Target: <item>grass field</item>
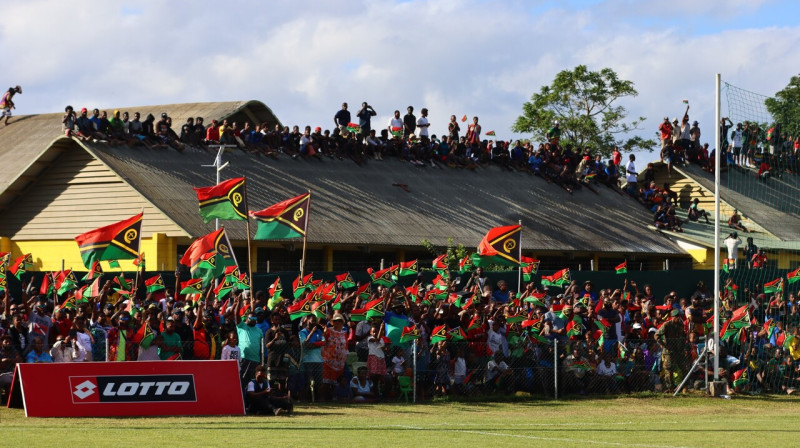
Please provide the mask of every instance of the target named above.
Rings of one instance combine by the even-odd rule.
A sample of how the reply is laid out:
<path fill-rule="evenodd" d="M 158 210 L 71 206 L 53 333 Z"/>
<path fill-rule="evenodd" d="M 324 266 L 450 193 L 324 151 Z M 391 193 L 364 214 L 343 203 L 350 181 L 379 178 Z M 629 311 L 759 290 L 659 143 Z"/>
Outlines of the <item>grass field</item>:
<path fill-rule="evenodd" d="M 465 403 L 441 402 L 421 405 L 389 404 L 346 406 L 325 405 L 296 407 L 295 415 L 284 417 L 185 417 L 98 419 L 27 419 L 21 410 L 0 409 L 0 447 L 80 446 L 148 447 L 263 446 L 314 447 L 320 446 L 365 447 L 401 446 L 406 447 L 481 447 L 534 446 L 538 447 L 607 446 L 656 447 L 800 446 L 800 430 L 796 424 L 800 402 L 792 398 L 737 397 L 731 400 L 691 397 L 669 398 L 655 397 L 636 397 L 563 401 L 530 401 L 518 403 Z"/>

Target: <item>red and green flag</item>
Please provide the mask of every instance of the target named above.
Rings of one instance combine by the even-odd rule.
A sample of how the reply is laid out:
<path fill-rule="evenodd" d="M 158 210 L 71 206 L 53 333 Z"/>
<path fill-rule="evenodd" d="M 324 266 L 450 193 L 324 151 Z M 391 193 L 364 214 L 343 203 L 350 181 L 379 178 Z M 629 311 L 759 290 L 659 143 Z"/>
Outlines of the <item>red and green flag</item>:
<path fill-rule="evenodd" d="M 309 297 L 308 297 L 293 304 L 287 307 L 287 311 L 289 314 L 291 320 L 295 320 L 302 317 L 312 314 L 312 302 Z"/>
<path fill-rule="evenodd" d="M 767 339 L 771 339 L 777 328 L 775 323 L 772 319 L 768 319 L 764 324 L 763 328 L 766 334 Z"/>
<path fill-rule="evenodd" d="M 734 372 L 733 377 L 733 384 L 734 388 L 745 386 L 749 383 L 749 377 L 747 372 L 748 368 L 746 367 L 741 369 Z"/>
<path fill-rule="evenodd" d="M 87 273 L 82 279 L 82 281 L 89 281 L 103 274 L 103 271 L 99 261 L 94 261 L 92 266 Z"/>
<path fill-rule="evenodd" d="M 340 290 L 348 289 L 356 287 L 354 280 L 349 272 L 345 272 L 336 276 L 336 284 Z"/>
<path fill-rule="evenodd" d="M 222 258 L 217 252 L 211 252 L 201 256 L 200 260 L 195 264 L 194 268 L 191 272 L 192 277 L 202 279 L 204 287 L 211 283 L 223 273 L 224 266 L 219 263 Z"/>
<path fill-rule="evenodd" d="M 401 262 L 399 265 L 399 269 L 397 275 L 398 277 L 403 276 L 414 275 L 419 272 L 418 260 L 414 260 L 406 262 Z"/>
<path fill-rule="evenodd" d="M 449 277 L 449 267 L 446 261 L 447 254 L 442 254 L 434 259 L 431 267 L 441 275 L 445 277 Z"/>
<path fill-rule="evenodd" d="M 471 255 L 468 255 L 459 261 L 459 273 L 463 274 L 469 271 L 473 268 L 473 264 L 472 257 Z"/>
<path fill-rule="evenodd" d="M 148 293 L 152 293 L 166 289 L 164 284 L 163 279 L 160 274 L 152 277 L 145 280 L 145 286 Z"/>
<path fill-rule="evenodd" d="M 28 254 L 23 255 L 15 260 L 8 270 L 13 275 L 20 281 L 22 274 L 24 274 L 27 270 L 33 266 L 33 261 L 32 256 L 29 252 Z"/>
<path fill-rule="evenodd" d="M 800 281 L 800 267 L 798 267 L 798 268 L 786 274 L 787 281 L 790 285 L 798 281 Z"/>
<path fill-rule="evenodd" d="M 543 286 L 550 286 L 563 287 L 570 284 L 570 275 L 569 268 L 565 268 L 549 276 L 542 276 L 542 280 L 541 282 Z"/>
<path fill-rule="evenodd" d="M 511 324 L 520 323 L 526 320 L 526 316 L 524 314 L 520 313 L 516 313 L 516 314 L 506 316 L 506 322 L 507 324 Z"/>
<path fill-rule="evenodd" d="M 277 277 L 273 283 L 269 287 L 269 292 L 270 298 L 267 305 L 270 310 L 274 309 L 283 299 L 282 296 L 282 291 L 283 291 L 281 282 L 280 277 Z"/>
<path fill-rule="evenodd" d="M 615 267 L 616 274 L 626 274 L 627 272 L 627 259 L 620 264 Z"/>
<path fill-rule="evenodd" d="M 366 316 L 367 312 L 366 308 L 361 308 L 357 309 L 353 309 L 350 313 L 350 320 L 353 322 L 358 322 L 366 320 L 367 318 Z"/>
<path fill-rule="evenodd" d="M 467 328 L 467 331 L 471 331 L 480 328 L 482 324 L 481 323 L 481 319 L 479 314 L 475 314 L 471 320 Z"/>
<path fill-rule="evenodd" d="M 87 269 L 91 268 L 95 261 L 108 260 L 133 259 L 138 258 L 139 251 L 143 213 L 139 213 L 131 218 L 81 234 L 75 237 L 84 264 Z"/>
<path fill-rule="evenodd" d="M 487 262 L 495 264 L 506 265 L 519 265 L 521 253 L 520 241 L 522 225 L 512 225 L 493 228 L 483 238 L 478 247 L 477 253 L 481 258 L 483 263 Z"/>
<path fill-rule="evenodd" d="M 312 312 L 318 319 L 327 318 L 328 312 L 328 302 L 324 301 L 317 301 L 313 302 L 311 306 Z"/>
<path fill-rule="evenodd" d="M 235 283 L 238 279 L 240 275 L 240 273 L 239 269 L 237 265 L 233 265 L 229 266 L 226 266 L 224 272 L 223 270 L 223 275 L 225 275 L 229 279 L 231 283 Z"/>
<path fill-rule="evenodd" d="M 216 264 L 219 265 L 220 273 L 224 272 L 225 267 L 238 264 L 231 248 L 231 245 L 223 226 L 220 229 L 196 239 L 188 248 L 181 259 L 180 263 L 190 268 L 190 272 L 194 271 L 204 255 L 212 253 L 218 254 Z M 193 278 L 198 276 L 192 274 Z"/>
<path fill-rule="evenodd" d="M 146 349 L 150 347 L 155 337 L 155 335 L 152 329 L 149 324 L 146 323 L 139 328 L 139 329 L 133 336 L 131 342 L 138 345 L 143 348 Z"/>
<path fill-rule="evenodd" d="M 402 127 L 392 127 L 391 130 L 392 137 L 393 136 L 397 138 L 401 138 L 402 136 Z"/>
<path fill-rule="evenodd" d="M 380 285 L 387 287 L 391 287 L 395 283 L 392 277 L 394 270 L 397 266 L 393 266 L 379 271 L 375 271 L 371 268 L 367 268 L 367 272 L 371 278 L 371 282 Z"/>
<path fill-rule="evenodd" d="M 495 136 L 496 134 L 494 130 L 491 130 L 485 133 L 486 136 Z"/>
<path fill-rule="evenodd" d="M 467 335 L 460 326 L 454 328 L 447 332 L 448 338 L 454 342 L 463 341 L 467 339 Z"/>
<path fill-rule="evenodd" d="M 0 275 L 0 291 L 4 291 L 3 292 L 7 291 L 7 279 L 6 275 L 2 274 L 4 275 Z"/>
<path fill-rule="evenodd" d="M 245 186 L 245 178 L 241 177 L 228 180 L 214 186 L 206 187 L 194 188 L 199 202 L 199 212 L 205 223 L 207 223 L 214 219 L 229 220 L 247 220 L 247 214 Z"/>
<path fill-rule="evenodd" d="M 144 264 L 145 262 L 144 252 L 141 252 L 134 260 L 133 262 L 132 262 L 134 266 L 139 267 L 141 266 L 141 269 L 144 270 L 145 268 Z"/>
<path fill-rule="evenodd" d="M 783 278 L 781 277 L 769 282 L 764 284 L 763 291 L 765 294 L 772 293 L 777 293 L 783 291 Z"/>
<path fill-rule="evenodd" d="M 448 340 L 448 333 L 445 324 L 441 325 L 441 326 L 434 328 L 431 334 L 431 343 L 435 343 Z"/>
<path fill-rule="evenodd" d="M 581 338 L 585 329 L 582 318 L 579 316 L 575 316 L 566 324 L 567 336 L 571 339 L 577 339 Z"/>
<path fill-rule="evenodd" d="M 301 278 L 300 275 L 293 281 L 293 294 L 296 299 L 300 297 L 305 291 L 311 287 L 313 279 L 313 273 L 309 273 Z"/>
<path fill-rule="evenodd" d="M 257 228 L 254 239 L 261 240 L 267 240 L 284 239 L 304 237 L 306 233 L 308 220 L 308 215 L 310 203 L 310 192 L 283 201 L 257 212 L 251 211 L 249 215 L 256 219 L 257 223 Z"/>
<path fill-rule="evenodd" d="M 371 288 L 371 283 L 367 282 L 368 283 L 363 284 L 357 288 L 356 294 L 358 298 L 365 300 L 369 299 L 372 293 Z"/>
<path fill-rule="evenodd" d="M 243 290 L 250 290 L 251 286 L 250 279 L 248 273 L 245 272 L 240 274 L 238 278 L 233 282 L 238 289 Z"/>
<path fill-rule="evenodd" d="M 461 120 L 462 122 L 466 122 L 468 118 L 466 114 L 462 116 Z"/>
<path fill-rule="evenodd" d="M 546 295 L 544 292 L 535 291 L 523 300 L 523 302 L 530 303 L 538 307 L 547 308 L 544 302 Z"/>
<path fill-rule="evenodd" d="M 367 311 L 366 316 L 369 320 L 374 317 L 383 317 L 385 313 L 384 306 L 384 302 L 382 298 L 378 298 L 367 303 L 364 307 Z"/>
<path fill-rule="evenodd" d="M 359 124 L 350 122 L 351 123 L 347 123 L 346 128 L 347 131 L 353 133 L 357 134 L 361 133 L 361 129 Z"/>
<path fill-rule="evenodd" d="M 190 295 L 195 294 L 202 294 L 203 290 L 203 280 L 199 278 L 194 278 L 187 281 L 180 283 L 181 289 L 180 294 Z"/>
<path fill-rule="evenodd" d="M 221 299 L 226 296 L 232 291 L 235 286 L 228 277 L 224 277 L 219 283 L 217 287 L 213 290 L 218 299 Z"/>
<path fill-rule="evenodd" d="M 524 282 L 532 282 L 532 276 L 538 272 L 540 261 L 530 257 L 522 256 L 521 259 L 520 267 L 522 271 L 522 277 Z"/>
<path fill-rule="evenodd" d="M 421 336 L 420 332 L 416 325 L 411 325 L 413 326 L 404 327 L 401 334 L 400 341 L 402 343 L 406 343 L 411 342 L 417 339 Z"/>

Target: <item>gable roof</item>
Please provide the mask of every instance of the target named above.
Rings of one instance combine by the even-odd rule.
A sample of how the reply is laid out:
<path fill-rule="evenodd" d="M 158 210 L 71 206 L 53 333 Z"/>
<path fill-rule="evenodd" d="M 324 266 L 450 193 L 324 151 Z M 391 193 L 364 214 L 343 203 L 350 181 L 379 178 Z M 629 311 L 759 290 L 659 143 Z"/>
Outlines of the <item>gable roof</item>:
<path fill-rule="evenodd" d="M 494 166 L 474 171 L 445 168 L 420 168 L 399 160 L 370 161 L 368 166 L 359 166 L 348 160 L 323 159 L 297 160 L 282 156 L 275 159 L 235 149 L 224 154 L 223 161 L 231 163 L 222 173 L 222 179 L 244 176 L 248 179 L 249 209 L 258 210 L 308 190 L 312 191 L 308 241 L 317 244 L 410 247 L 420 247 L 423 238 L 438 246 L 448 245 L 448 238 L 472 250 L 491 227 L 523 222 L 522 245 L 525 250 L 540 251 L 631 253 L 686 255 L 672 237 L 649 230 L 643 223 L 651 220 L 651 214 L 634 200 L 603 187 L 595 194 L 585 189 L 571 194 L 540 178 L 523 173 L 504 171 Z M 17 132 L 10 143 L 0 132 L 0 163 L 7 159 L 9 147 L 25 148 L 32 160 L 44 163 L 16 164 L 13 172 L 21 173 L 10 182 L 0 185 L 0 208 L 12 206 L 14 198 L 42 172 L 39 168 L 65 151 L 85 151 L 109 169 L 191 237 L 197 237 L 213 230 L 213 223 L 204 224 L 199 216 L 197 200 L 192 187 L 214 185 L 215 169 L 207 167 L 215 158 L 215 151 L 191 147 L 182 152 L 82 142 L 35 133 L 29 141 Z M 264 104 L 256 102 L 241 103 L 204 103 L 193 105 L 149 106 L 137 110 L 166 111 L 173 116 L 173 126 L 187 116 L 223 117 Z M 49 114 L 18 121 L 20 130 L 25 122 L 58 131 L 61 114 Z M 232 240 L 246 240 L 244 221 L 224 221 Z M 395 183 L 406 184 L 411 192 L 398 188 Z"/>

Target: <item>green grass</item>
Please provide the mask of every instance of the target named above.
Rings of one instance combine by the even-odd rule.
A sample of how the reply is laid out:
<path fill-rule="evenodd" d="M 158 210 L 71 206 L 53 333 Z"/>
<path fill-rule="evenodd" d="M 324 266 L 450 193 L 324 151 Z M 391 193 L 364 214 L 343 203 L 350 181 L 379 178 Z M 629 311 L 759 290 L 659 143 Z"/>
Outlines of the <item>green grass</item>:
<path fill-rule="evenodd" d="M 230 446 L 345 447 L 425 447 L 429 446 L 496 447 L 519 446 L 553 447 L 590 446 L 692 447 L 727 446 L 797 446 L 800 430 L 795 423 L 799 402 L 793 398 L 736 397 L 730 400 L 695 397 L 650 397 L 490 403 L 437 402 L 421 405 L 389 404 L 342 406 L 328 405 L 298 405 L 295 415 L 286 417 L 187 417 L 96 419 L 27 419 L 21 410 L 0 409 L 0 445 L 6 447 L 83 446 L 146 447 L 155 446 L 178 447 Z"/>

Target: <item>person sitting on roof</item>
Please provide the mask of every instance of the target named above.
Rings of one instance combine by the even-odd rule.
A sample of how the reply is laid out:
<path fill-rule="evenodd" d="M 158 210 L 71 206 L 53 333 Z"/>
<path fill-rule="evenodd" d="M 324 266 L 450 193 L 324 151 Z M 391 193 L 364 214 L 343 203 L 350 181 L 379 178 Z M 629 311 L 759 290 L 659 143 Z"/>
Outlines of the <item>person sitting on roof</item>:
<path fill-rule="evenodd" d="M 119 110 L 115 110 L 112 117 L 108 122 L 108 133 L 110 138 L 114 141 L 125 141 L 126 139 L 124 125 L 121 118 Z"/>
<path fill-rule="evenodd" d="M 736 230 L 746 232 L 753 232 L 745 227 L 741 223 L 741 217 L 736 209 L 734 209 L 733 213 L 728 220 L 728 226 Z"/>
<path fill-rule="evenodd" d="M 220 133 L 218 124 L 217 120 L 212 120 L 211 124 L 206 130 L 205 138 L 205 142 L 214 144 L 219 143 L 220 137 Z"/>
<path fill-rule="evenodd" d="M 65 114 L 62 120 L 62 129 L 67 137 L 73 137 L 80 140 L 88 140 L 88 137 L 84 136 L 77 128 L 77 119 L 74 112 L 73 107 L 68 105 L 65 109 Z"/>
<path fill-rule="evenodd" d="M 767 154 L 765 153 L 759 165 L 758 173 L 757 173 L 759 180 L 765 183 L 770 176 L 770 166 L 768 163 L 769 159 Z"/>
<path fill-rule="evenodd" d="M 699 198 L 694 198 L 692 205 L 690 205 L 688 212 L 688 219 L 691 221 L 699 221 L 700 218 L 704 218 L 707 224 L 710 223 L 708 216 L 709 216 L 708 212 L 698 207 L 699 202 Z"/>
<path fill-rule="evenodd" d="M 189 117 L 184 125 L 182 125 L 181 130 L 180 136 L 179 138 L 182 143 L 187 144 L 193 144 L 194 129 L 195 131 L 194 119 L 193 117 Z"/>

